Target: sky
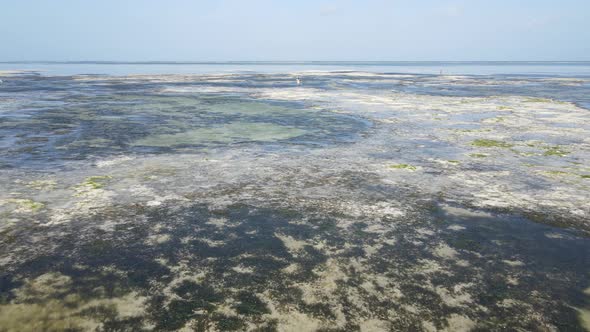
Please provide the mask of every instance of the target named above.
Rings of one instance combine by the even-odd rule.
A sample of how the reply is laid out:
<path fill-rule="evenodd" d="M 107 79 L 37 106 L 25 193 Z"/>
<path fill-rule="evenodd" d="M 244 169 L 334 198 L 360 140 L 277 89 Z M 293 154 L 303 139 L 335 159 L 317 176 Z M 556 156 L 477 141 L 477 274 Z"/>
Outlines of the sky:
<path fill-rule="evenodd" d="M 306 0 L 103 0 L 97 1 L 75 0 L 0 0 L 0 61 L 288 61 L 484 61 L 489 60 L 520 61 L 586 61 L 590 60 L 590 0 L 342 0 L 338 1 Z"/>

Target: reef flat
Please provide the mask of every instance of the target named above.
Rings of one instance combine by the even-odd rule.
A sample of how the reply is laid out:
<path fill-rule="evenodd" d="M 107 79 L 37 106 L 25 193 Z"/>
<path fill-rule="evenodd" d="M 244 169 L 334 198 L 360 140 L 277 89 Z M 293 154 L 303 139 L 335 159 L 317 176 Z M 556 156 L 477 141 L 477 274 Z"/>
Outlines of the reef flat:
<path fill-rule="evenodd" d="M 363 73 L 359 72 L 312 72 L 291 74 L 142 75 L 122 76 L 91 75 L 53 76 L 7 71 L 0 93 L 0 331 L 482 331 L 495 330 L 582 331 L 590 329 L 590 78 L 549 76 L 459 76 Z"/>

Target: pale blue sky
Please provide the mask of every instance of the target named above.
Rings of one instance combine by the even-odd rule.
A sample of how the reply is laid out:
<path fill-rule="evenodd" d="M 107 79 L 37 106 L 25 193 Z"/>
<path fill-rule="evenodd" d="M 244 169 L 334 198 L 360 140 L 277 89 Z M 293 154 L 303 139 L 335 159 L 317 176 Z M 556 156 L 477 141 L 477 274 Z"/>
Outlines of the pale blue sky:
<path fill-rule="evenodd" d="M 169 0 L 165 1 L 139 0 L 0 0 L 0 61 L 42 60 L 63 61 L 90 60 L 122 60 L 145 61 L 160 60 L 183 61 L 270 60 L 499 60 L 590 60 L 590 0 L 584 0 L 390 0 L 293 1 L 263 0 Z"/>

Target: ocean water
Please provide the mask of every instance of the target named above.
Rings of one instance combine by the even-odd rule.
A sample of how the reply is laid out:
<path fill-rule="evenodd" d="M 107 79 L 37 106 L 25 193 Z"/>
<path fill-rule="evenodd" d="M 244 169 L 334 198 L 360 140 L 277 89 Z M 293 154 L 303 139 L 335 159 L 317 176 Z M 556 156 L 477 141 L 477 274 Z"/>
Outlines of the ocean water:
<path fill-rule="evenodd" d="M 577 76 L 590 76 L 590 62 L 579 61 L 575 62 L 567 61 L 544 62 L 478 61 L 424 61 L 420 62 L 406 61 L 309 61 L 305 62 L 287 61 L 249 61 L 213 62 L 113 62 L 0 62 L 0 70 L 29 70 L 52 76 L 89 74 L 118 75 L 147 74 L 207 74 L 244 72 L 257 73 L 281 73 L 307 71 L 355 71 L 379 73 L 438 74 L 455 75 L 538 75 Z"/>
<path fill-rule="evenodd" d="M 322 331 L 547 330 L 582 331 L 590 329 L 590 63 L 324 62 L 237 62 L 229 63 L 0 63 L 0 284 L 0 331 L 120 331 L 229 331 L 233 330 Z"/>

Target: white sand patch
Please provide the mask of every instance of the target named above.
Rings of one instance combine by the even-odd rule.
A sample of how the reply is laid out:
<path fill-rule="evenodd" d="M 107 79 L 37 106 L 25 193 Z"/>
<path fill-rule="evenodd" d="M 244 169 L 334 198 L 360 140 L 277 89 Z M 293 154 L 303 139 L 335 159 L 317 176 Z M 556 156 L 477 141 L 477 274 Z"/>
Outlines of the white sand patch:
<path fill-rule="evenodd" d="M 547 238 L 554 239 L 562 239 L 566 237 L 562 234 L 554 232 L 549 232 L 544 234 Z"/>
<path fill-rule="evenodd" d="M 428 236 L 432 236 L 436 233 L 434 231 L 429 229 L 423 228 L 417 228 L 416 231 L 418 234 Z"/>
<path fill-rule="evenodd" d="M 111 205 L 116 195 L 114 191 L 107 190 L 102 188 L 96 188 L 89 184 L 82 184 L 71 188 L 76 192 L 67 203 L 61 207 L 55 208 L 51 210 L 49 221 L 44 225 L 49 226 L 67 223 L 79 216 L 87 216 L 95 214 L 100 208 L 109 205 Z"/>
<path fill-rule="evenodd" d="M 449 246 L 445 243 L 442 243 L 435 247 L 435 248 L 433 252 L 434 255 L 440 258 L 449 259 L 455 259 L 458 254 L 456 250 Z"/>
<path fill-rule="evenodd" d="M 466 229 L 465 227 L 455 224 L 448 226 L 447 229 L 455 231 L 461 231 Z"/>
<path fill-rule="evenodd" d="M 156 258 L 155 261 L 159 264 L 163 266 L 169 266 L 169 261 L 168 259 L 163 257 L 158 257 L 160 258 Z"/>
<path fill-rule="evenodd" d="M 442 205 L 442 209 L 447 215 L 459 217 L 464 218 L 490 218 L 494 216 L 488 212 L 478 211 L 446 205 Z"/>
<path fill-rule="evenodd" d="M 391 245 L 392 246 L 396 244 L 397 243 L 397 239 L 393 238 L 385 238 L 387 239 L 383 239 L 382 242 L 388 245 Z"/>
<path fill-rule="evenodd" d="M 221 247 L 225 245 L 225 242 L 220 240 L 217 240 L 217 241 L 206 238 L 199 238 L 199 241 L 206 243 L 209 247 Z"/>
<path fill-rule="evenodd" d="M 390 230 L 390 227 L 387 227 L 386 225 L 379 223 L 374 223 L 376 224 L 372 224 L 366 227 L 363 231 L 369 233 L 381 234 L 386 232 Z"/>
<path fill-rule="evenodd" d="M 207 222 L 205 223 L 207 224 L 215 226 L 218 228 L 228 227 L 227 226 L 228 224 L 228 220 L 225 218 L 209 218 Z"/>
<path fill-rule="evenodd" d="M 451 314 L 450 318 L 447 319 L 449 326 L 443 331 L 456 332 L 464 332 L 469 331 L 475 327 L 476 322 L 468 317 L 456 314 Z"/>
<path fill-rule="evenodd" d="M 250 274 L 254 273 L 254 269 L 251 267 L 246 266 L 242 265 L 237 265 L 239 266 L 232 267 L 232 271 L 233 270 L 236 272 L 244 274 Z"/>
<path fill-rule="evenodd" d="M 273 234 L 281 240 L 290 253 L 295 255 L 307 245 L 307 242 L 299 240 L 297 240 L 291 236 L 277 233 Z"/>
<path fill-rule="evenodd" d="M 110 305 L 114 305 L 120 317 L 126 318 L 140 316 L 145 312 L 147 298 L 142 296 L 135 292 L 130 292 L 124 296 L 116 298 L 99 300 L 93 300 L 87 303 L 84 307 L 90 307 L 103 305 L 107 304 Z"/>
<path fill-rule="evenodd" d="M 503 299 L 503 300 L 496 304 L 499 305 L 499 306 L 507 308 L 515 306 L 522 305 L 522 302 L 514 299 Z"/>
<path fill-rule="evenodd" d="M 393 217 L 401 217 L 405 215 L 405 212 L 399 208 L 394 206 L 389 205 L 388 203 L 382 202 L 383 203 L 378 203 L 375 207 L 375 212 L 384 216 Z"/>
<path fill-rule="evenodd" d="M 46 191 L 54 190 L 55 189 L 57 185 L 57 180 L 46 179 L 44 180 L 37 180 L 31 181 L 26 184 L 27 187 L 32 188 L 37 190 Z"/>
<path fill-rule="evenodd" d="M 78 294 L 70 292 L 72 283 L 70 277 L 55 273 L 47 273 L 32 280 L 27 280 L 23 286 L 15 291 L 16 298 L 8 304 L 0 305 L 0 326 L 7 331 L 41 331 L 45 330 L 58 331 L 69 329 L 94 330 L 102 326 L 102 322 L 93 317 L 79 315 L 82 311 L 101 306 L 111 307 L 116 310 L 118 316 L 124 318 L 140 316 L 145 312 L 147 298 L 139 295 L 138 293 L 132 292 L 120 297 L 112 298 L 101 298 L 90 300 L 85 300 Z"/>
<path fill-rule="evenodd" d="M 312 332 L 322 327 L 326 327 L 322 321 L 308 315 L 292 309 L 288 311 L 279 310 L 266 292 L 258 296 L 267 304 L 267 305 L 271 313 L 264 315 L 265 317 L 278 320 L 278 325 L 277 329 L 280 331 L 293 332 L 301 331 L 304 332 Z"/>
<path fill-rule="evenodd" d="M 469 261 L 467 260 L 459 259 L 455 261 L 455 262 L 458 266 L 467 267 L 471 265 Z"/>
<path fill-rule="evenodd" d="M 233 308 L 232 303 L 228 303 L 226 302 L 216 306 L 215 311 L 219 313 L 223 314 L 227 316 L 238 316 L 238 315 L 237 311 Z"/>
<path fill-rule="evenodd" d="M 123 157 L 119 157 L 110 159 L 101 160 L 97 162 L 96 161 L 96 166 L 99 168 L 111 167 L 117 165 L 133 160 L 134 158 L 127 156 L 121 156 Z"/>
<path fill-rule="evenodd" d="M 341 209 L 347 213 L 354 217 L 372 217 L 378 219 L 386 217 L 393 218 L 397 218 L 402 217 L 406 214 L 403 209 L 389 202 L 379 202 L 375 204 L 360 204 L 359 202 L 349 201 L 347 202 L 342 202 L 339 204 Z"/>
<path fill-rule="evenodd" d="M 171 236 L 168 234 L 152 234 L 154 235 L 150 235 L 146 240 L 146 244 L 151 245 L 155 245 L 165 243 L 171 240 Z"/>
<path fill-rule="evenodd" d="M 428 332 L 437 332 L 438 330 L 434 324 L 435 323 L 433 323 L 429 321 L 423 321 L 422 323 L 422 327 Z"/>
<path fill-rule="evenodd" d="M 147 202 L 146 205 L 150 207 L 154 207 L 162 205 L 162 202 L 158 200 L 151 200 Z"/>
<path fill-rule="evenodd" d="M 370 319 L 368 320 L 363 321 L 359 324 L 360 330 L 362 332 L 383 332 L 390 331 L 388 322 L 376 319 Z"/>
<path fill-rule="evenodd" d="M 43 300 L 56 295 L 57 294 L 67 292 L 71 286 L 72 281 L 70 277 L 57 273 L 51 272 L 42 275 L 32 280 L 26 280 L 24 286 L 16 290 L 15 295 L 18 301 L 22 301 L 22 302 Z"/>
<path fill-rule="evenodd" d="M 283 272 L 287 274 L 292 274 L 299 270 L 300 269 L 300 265 L 297 263 L 291 263 L 286 267 L 282 269 Z"/>
<path fill-rule="evenodd" d="M 470 293 L 469 293 L 464 289 L 472 286 L 469 284 L 458 284 L 454 286 L 452 292 L 443 287 L 435 287 L 435 291 L 447 305 L 454 307 L 460 307 L 469 306 L 473 304 L 473 300 Z"/>
<path fill-rule="evenodd" d="M 525 264 L 524 262 L 517 260 L 502 260 L 502 262 L 512 267 L 517 267 L 524 266 Z"/>
<path fill-rule="evenodd" d="M 588 331 L 590 331 L 590 309 L 580 308 L 575 308 L 577 312 L 578 316 L 578 319 L 582 326 Z"/>
<path fill-rule="evenodd" d="M 329 258 L 325 265 L 318 268 L 314 269 L 314 273 L 316 273 L 319 277 L 318 287 L 323 290 L 330 293 L 336 290 L 338 286 L 337 281 L 341 280 L 345 281 L 348 280 L 348 276 L 344 272 L 339 265 L 336 260 Z"/>
<path fill-rule="evenodd" d="M 275 316 L 279 322 L 278 327 L 277 327 L 279 331 L 292 332 L 314 332 L 323 325 L 321 321 L 302 313 L 298 312 L 288 312 L 288 313 Z"/>
<path fill-rule="evenodd" d="M 363 246 L 363 249 L 365 253 L 368 257 L 373 255 L 377 253 L 382 247 L 382 245 L 378 243 L 379 244 L 371 245 L 367 245 Z"/>
<path fill-rule="evenodd" d="M 511 275 L 507 275 L 509 276 L 506 276 L 506 283 L 510 285 L 515 286 L 519 285 L 519 279 L 516 277 Z"/>
<path fill-rule="evenodd" d="M 307 283 L 299 284 L 298 287 L 303 291 L 303 300 L 307 303 L 314 303 L 323 302 L 324 299 L 332 297 L 333 293 L 338 289 L 338 282 L 348 280 L 348 277 L 342 269 L 337 261 L 331 258 L 326 261 L 326 263 L 315 268 L 313 271 L 318 277 L 313 283 Z"/>
<path fill-rule="evenodd" d="M 428 259 L 419 259 L 419 264 L 415 266 L 414 271 L 417 273 L 424 274 L 428 274 L 436 272 L 441 273 L 441 272 L 445 272 L 449 273 L 450 272 L 444 270 L 440 264 L 436 261 Z"/>

